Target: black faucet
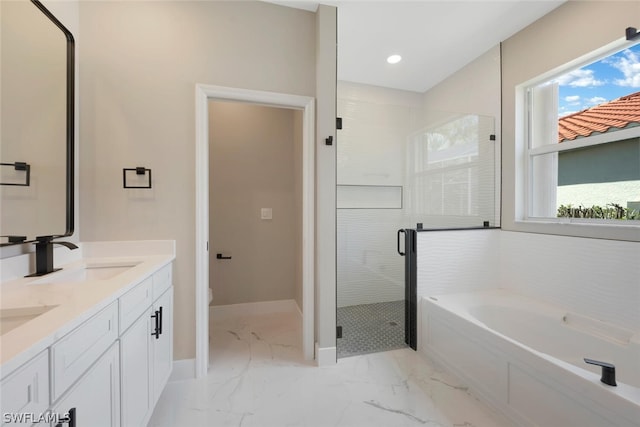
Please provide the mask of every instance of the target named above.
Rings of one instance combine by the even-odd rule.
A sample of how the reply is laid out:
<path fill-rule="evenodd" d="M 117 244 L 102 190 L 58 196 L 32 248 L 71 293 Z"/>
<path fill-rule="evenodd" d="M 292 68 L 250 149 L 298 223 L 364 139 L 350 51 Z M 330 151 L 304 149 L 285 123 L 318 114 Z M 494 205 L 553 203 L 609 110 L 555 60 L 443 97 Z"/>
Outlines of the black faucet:
<path fill-rule="evenodd" d="M 612 364 L 606 362 L 598 361 L 592 359 L 584 358 L 584 361 L 589 364 L 597 365 L 602 367 L 601 382 L 611 386 L 617 386 L 615 375 L 615 366 Z"/>
<path fill-rule="evenodd" d="M 36 272 L 26 277 L 41 276 L 60 270 L 60 269 L 53 269 L 53 245 L 58 244 L 63 245 L 71 250 L 79 248 L 74 244 L 69 242 L 59 241 L 53 241 L 54 236 L 39 236 L 35 242 L 36 248 Z"/>

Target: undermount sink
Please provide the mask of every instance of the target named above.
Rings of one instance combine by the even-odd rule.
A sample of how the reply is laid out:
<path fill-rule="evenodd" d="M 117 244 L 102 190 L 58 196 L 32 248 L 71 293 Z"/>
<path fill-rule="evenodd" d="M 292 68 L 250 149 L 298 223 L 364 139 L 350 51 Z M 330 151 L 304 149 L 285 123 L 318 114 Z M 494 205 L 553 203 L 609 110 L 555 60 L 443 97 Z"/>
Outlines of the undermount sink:
<path fill-rule="evenodd" d="M 140 264 L 140 262 L 130 262 L 118 264 L 91 264 L 78 268 L 60 271 L 48 276 L 43 277 L 30 283 L 31 284 L 49 284 L 74 283 L 88 281 L 104 281 L 115 277 L 123 273 Z"/>
<path fill-rule="evenodd" d="M 41 315 L 58 306 L 56 305 L 52 305 L 48 306 L 37 306 L 13 308 L 0 309 L 0 335 L 4 335 L 8 332 Z"/>

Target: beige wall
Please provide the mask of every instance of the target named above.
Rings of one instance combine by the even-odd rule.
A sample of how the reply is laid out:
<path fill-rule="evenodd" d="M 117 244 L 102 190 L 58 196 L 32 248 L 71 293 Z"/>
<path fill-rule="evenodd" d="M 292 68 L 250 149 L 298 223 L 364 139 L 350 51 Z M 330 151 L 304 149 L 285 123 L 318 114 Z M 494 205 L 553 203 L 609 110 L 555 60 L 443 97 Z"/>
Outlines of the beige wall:
<path fill-rule="evenodd" d="M 321 364 L 335 362 L 336 332 L 336 162 L 335 142 L 332 146 L 325 145 L 325 139 L 331 135 L 336 140 L 336 71 L 337 17 L 336 8 L 324 5 L 320 5 L 316 14 L 316 107 L 316 224 L 315 247 L 316 252 L 315 269 L 316 292 L 315 297 L 315 316 L 316 338 L 319 347 L 329 350 L 318 357 Z"/>
<path fill-rule="evenodd" d="M 295 281 L 298 261 L 296 240 L 300 234 L 299 219 L 301 212 L 297 205 L 296 185 L 301 179 L 301 170 L 296 171 L 296 165 L 301 163 L 296 158 L 295 142 L 301 143 L 300 138 L 294 139 L 294 110 L 231 102 L 209 101 L 210 231 L 210 286 L 213 291 L 213 305 L 222 305 L 277 300 L 294 299 L 302 283 Z M 261 208 L 271 208 L 274 216 L 269 220 L 261 219 Z M 216 252 L 232 256 L 232 260 L 216 260 Z"/>
<path fill-rule="evenodd" d="M 516 218 L 521 218 L 523 212 L 517 212 L 518 207 L 523 205 L 517 198 L 523 191 L 515 191 L 524 187 L 523 181 L 517 172 L 517 165 L 519 161 L 516 141 L 521 137 L 516 134 L 516 121 L 521 119 L 521 113 L 516 113 L 520 105 L 516 100 L 516 86 L 574 60 L 624 37 L 625 28 L 631 26 L 637 27 L 640 14 L 640 1 L 569 1 L 504 42 L 502 48 L 503 159 L 503 228 L 516 231 L 529 231 L 598 237 L 610 237 L 617 232 L 616 238 L 640 240 L 640 231 L 612 229 L 616 227 L 582 227 L 568 224 L 560 225 L 550 224 L 533 228 L 529 225 L 516 222 Z"/>
<path fill-rule="evenodd" d="M 80 80 L 81 98 L 81 215 L 83 240 L 176 239 L 177 257 L 175 264 L 175 359 L 193 358 L 195 354 L 194 279 L 195 211 L 194 174 L 195 138 L 194 95 L 196 83 L 202 83 L 311 96 L 316 94 L 316 26 L 314 13 L 260 2 L 117 2 L 80 2 L 80 27 L 82 32 Z M 122 167 L 144 166 L 153 169 L 153 190 L 123 190 L 121 179 Z"/>
<path fill-rule="evenodd" d="M 426 122 L 437 121 L 437 117 L 432 117 L 440 113 L 465 113 L 489 116 L 496 118 L 496 128 L 499 129 L 500 109 L 500 47 L 496 46 L 486 52 L 460 70 L 448 77 L 436 86 L 425 92 L 423 105 Z"/>
<path fill-rule="evenodd" d="M 486 200 L 482 200 L 483 211 L 487 214 L 483 219 L 490 220 L 490 226 L 501 226 L 501 147 L 502 143 L 501 126 L 501 96 L 500 46 L 498 45 L 489 50 L 424 94 L 424 119 L 427 124 L 435 123 L 446 118 L 452 113 L 461 113 L 476 114 L 493 118 L 496 138 L 494 143 L 493 160 L 487 156 L 482 156 L 482 164 L 489 165 L 493 162 L 495 169 L 492 184 L 490 174 L 483 174 L 484 181 L 481 186 L 484 196 L 493 196 L 495 216 L 491 217 L 488 213 L 492 209 L 485 204 Z M 494 190 L 493 195 L 487 192 L 492 186 Z M 484 153 L 489 155 L 488 151 Z"/>

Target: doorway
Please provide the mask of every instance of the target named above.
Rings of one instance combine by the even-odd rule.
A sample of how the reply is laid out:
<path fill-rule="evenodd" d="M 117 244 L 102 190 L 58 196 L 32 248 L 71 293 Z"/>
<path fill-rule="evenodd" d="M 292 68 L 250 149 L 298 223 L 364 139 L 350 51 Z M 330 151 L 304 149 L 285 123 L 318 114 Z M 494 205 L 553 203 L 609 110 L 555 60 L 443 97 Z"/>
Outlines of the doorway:
<path fill-rule="evenodd" d="M 233 101 L 300 110 L 302 118 L 301 188 L 302 234 L 301 253 L 302 309 L 302 339 L 303 355 L 306 360 L 313 359 L 314 327 L 313 321 L 314 317 L 314 238 L 315 158 L 314 99 L 309 97 L 198 84 L 196 88 L 196 234 L 196 296 L 196 348 L 195 371 L 196 377 L 202 377 L 206 375 L 208 367 L 208 320 L 209 258 L 209 155 L 209 100 Z"/>
<path fill-rule="evenodd" d="M 301 256 L 301 184 L 302 112 L 298 110 L 229 101 L 209 100 L 210 230 L 209 268 L 214 310 L 218 308 L 228 309 L 230 305 L 251 304 L 244 308 L 259 306 L 266 302 L 290 302 L 301 311 L 302 303 Z"/>

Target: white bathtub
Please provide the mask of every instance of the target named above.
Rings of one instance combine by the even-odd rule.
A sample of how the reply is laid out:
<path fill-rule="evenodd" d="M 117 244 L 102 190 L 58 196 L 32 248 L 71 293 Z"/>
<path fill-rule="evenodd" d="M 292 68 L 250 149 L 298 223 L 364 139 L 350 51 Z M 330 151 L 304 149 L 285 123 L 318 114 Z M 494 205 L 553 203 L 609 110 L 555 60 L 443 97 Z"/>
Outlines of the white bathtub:
<path fill-rule="evenodd" d="M 460 377 L 474 393 L 513 420 L 514 424 L 520 426 L 567 427 L 640 426 L 640 333 L 623 329 L 503 290 L 433 296 L 421 299 L 420 316 L 421 350 Z M 583 362 L 584 357 L 612 363 L 616 366 L 617 388 L 600 383 L 600 368 Z"/>

